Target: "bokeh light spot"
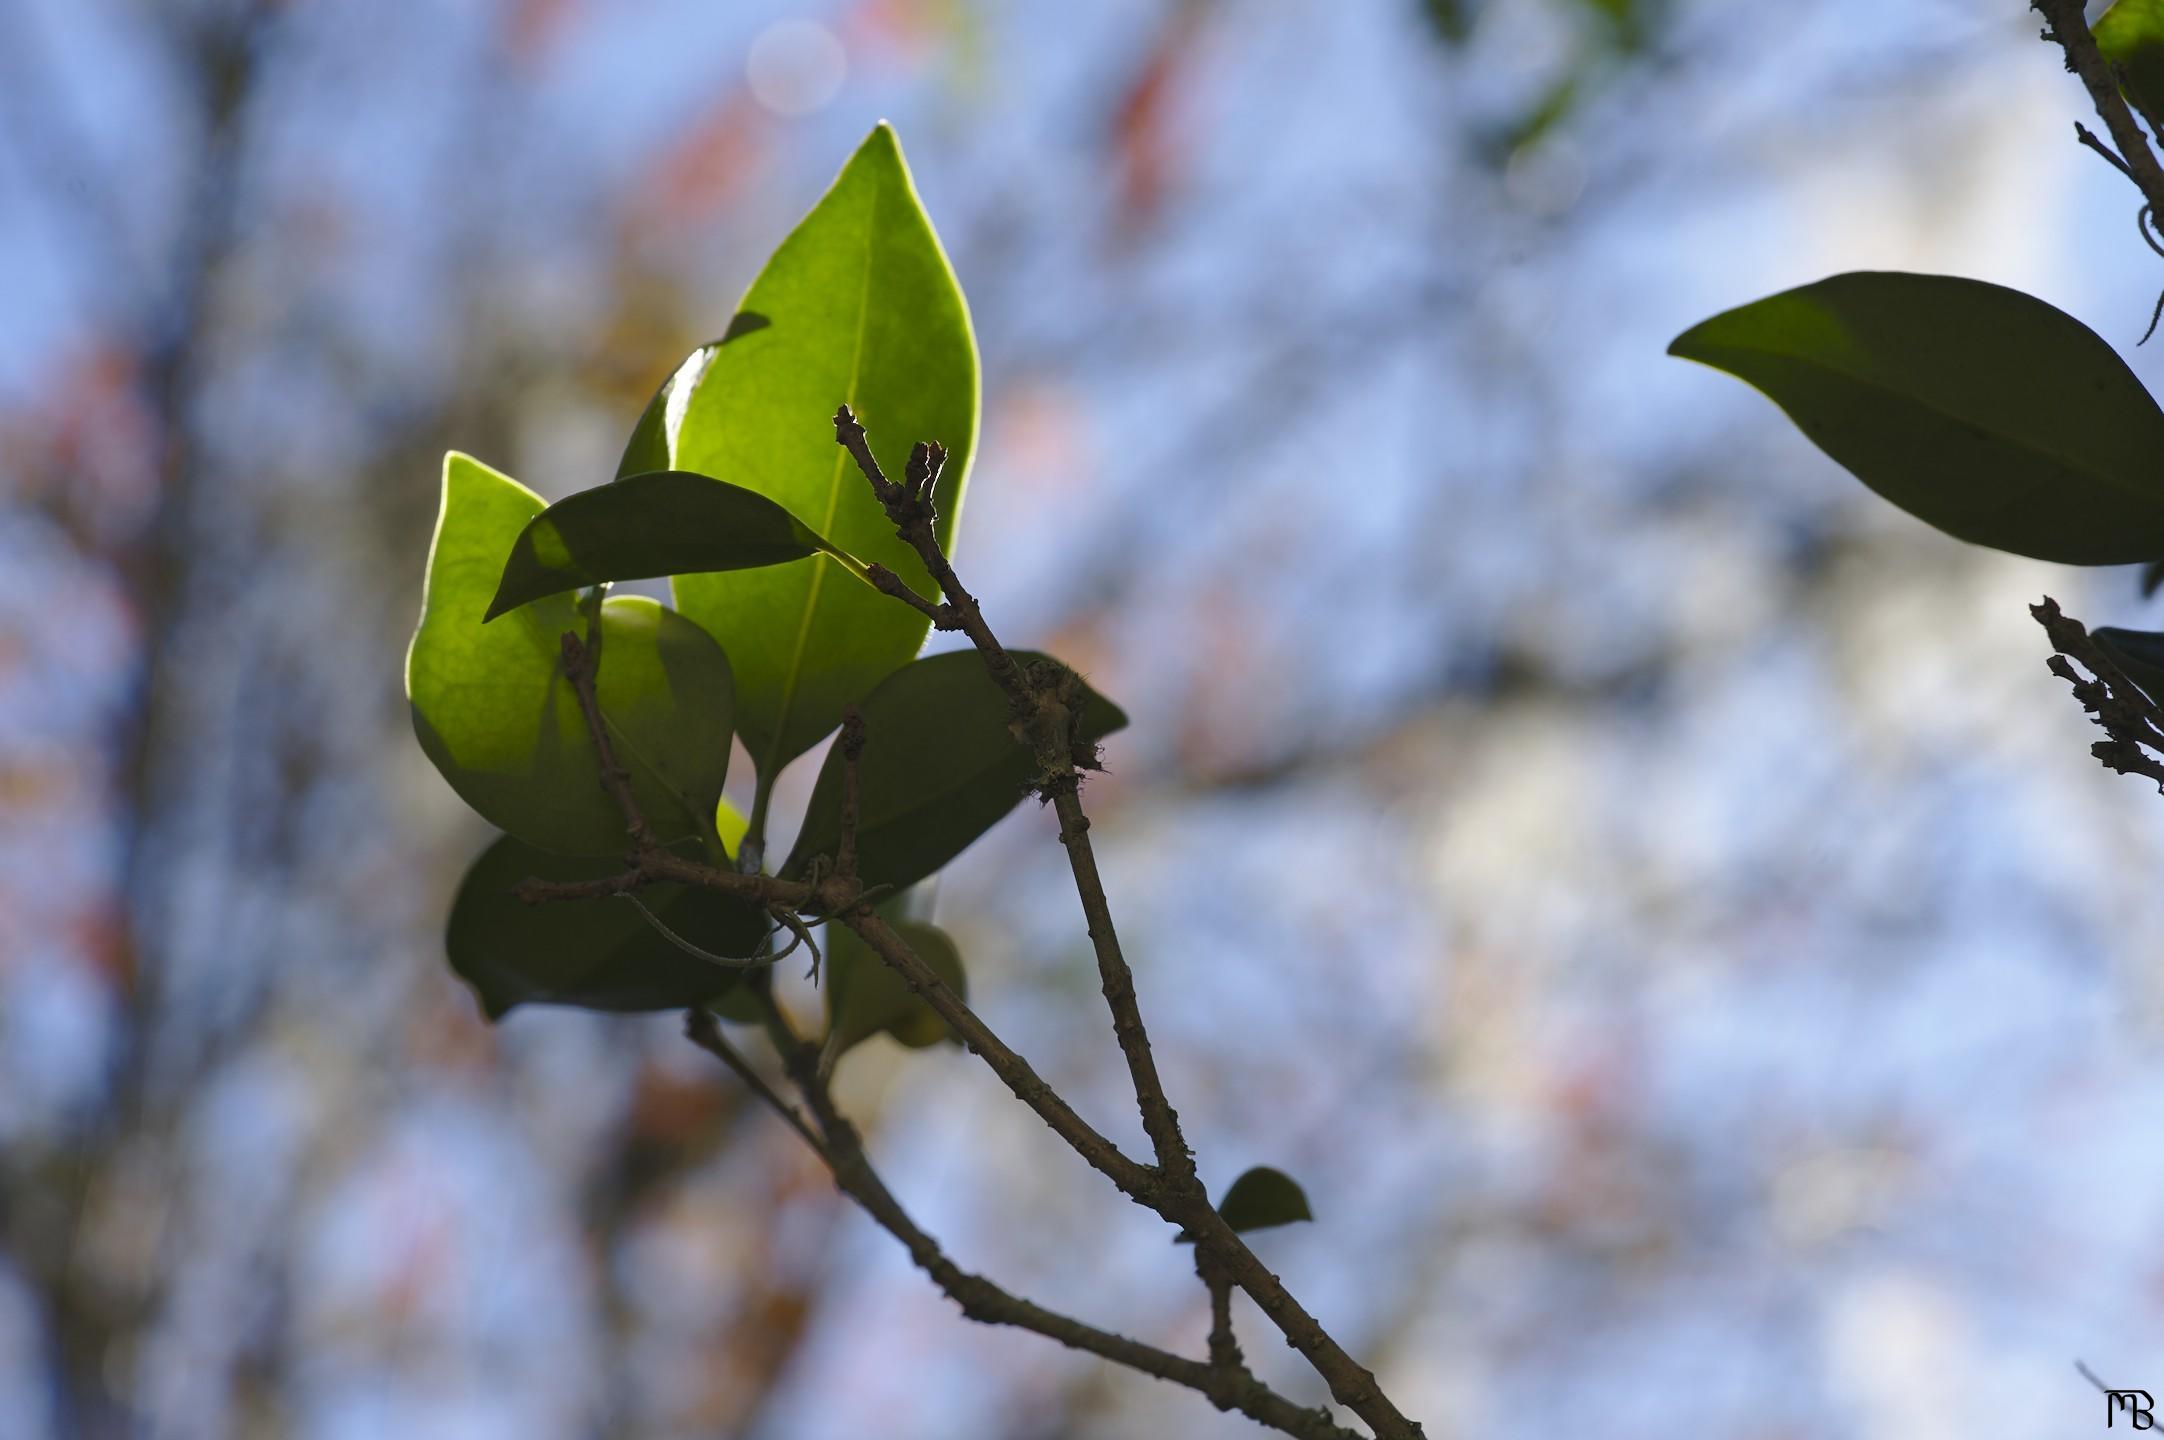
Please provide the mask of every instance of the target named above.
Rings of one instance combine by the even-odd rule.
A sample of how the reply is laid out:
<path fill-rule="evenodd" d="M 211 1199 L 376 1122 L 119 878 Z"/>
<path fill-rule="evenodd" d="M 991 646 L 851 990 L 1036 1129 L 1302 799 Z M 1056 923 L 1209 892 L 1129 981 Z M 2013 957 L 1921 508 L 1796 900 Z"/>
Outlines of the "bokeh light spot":
<path fill-rule="evenodd" d="M 755 98 L 768 110 L 783 116 L 802 116 L 818 111 L 836 98 L 846 74 L 846 56 L 840 42 L 827 26 L 814 21 L 793 19 L 776 22 L 761 32 L 750 48 L 746 63 L 747 81 Z"/>

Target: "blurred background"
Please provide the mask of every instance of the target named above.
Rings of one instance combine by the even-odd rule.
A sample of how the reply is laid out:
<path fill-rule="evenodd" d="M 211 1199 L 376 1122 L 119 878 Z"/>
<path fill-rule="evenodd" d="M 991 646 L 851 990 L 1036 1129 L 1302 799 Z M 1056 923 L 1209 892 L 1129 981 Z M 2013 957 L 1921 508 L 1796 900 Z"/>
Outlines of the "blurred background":
<path fill-rule="evenodd" d="M 1213 1187 L 1262 1162 L 1302 1178 L 1319 1220 L 1256 1238 L 1263 1255 L 1436 1437 L 2042 1437 L 2094 1426 L 2100 1401 L 2072 1367 L 2164 1392 L 2164 802 L 2102 769 L 2025 606 L 2048 591 L 2090 623 L 2154 624 L 2129 571 L 2078 572 L 1961 547 L 1876 502 L 1739 383 L 1661 356 L 1671 335 L 1715 310 L 1845 268 L 1929 268 L 2024 286 L 2088 321 L 2164 387 L 2164 345 L 2134 350 L 2160 281 L 2127 183 L 2072 142 L 2085 99 L 2018 0 L 1362 0 L 841 0 L 818 4 L 599 0 L 0 0 L 0 1436 L 893 1439 L 1244 1436 L 1195 1396 L 957 1316 L 778 1124 L 660 1017 L 523 1010 L 491 1029 L 440 957 L 449 892 L 484 836 L 413 744 L 399 681 L 446 447 L 469 449 L 553 497 L 605 480 L 632 419 L 880 115 L 895 121 L 973 307 L 986 369 L 984 432 L 958 558 L 1006 638 L 1061 653 L 1133 714 L 1089 800 L 1159 1057 Z M 1205 1306 L 1162 1224 L 1123 1204 L 964 1055 L 877 1042 L 851 1054 L 841 1085 L 893 1187 L 959 1260 L 1036 1299 L 1167 1346 L 1199 1351 Z M 956 864 L 937 898 L 983 1013 L 1102 1128 L 1142 1145 L 1051 821 L 1028 806 Z M 1324 1390 L 1242 1310 L 1250 1357 L 1303 1404 Z"/>

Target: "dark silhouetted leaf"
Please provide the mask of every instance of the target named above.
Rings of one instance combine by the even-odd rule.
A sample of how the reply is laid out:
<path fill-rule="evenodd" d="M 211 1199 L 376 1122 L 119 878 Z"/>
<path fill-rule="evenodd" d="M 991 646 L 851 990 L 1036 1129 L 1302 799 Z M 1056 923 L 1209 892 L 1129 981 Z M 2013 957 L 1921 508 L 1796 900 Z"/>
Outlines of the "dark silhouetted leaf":
<path fill-rule="evenodd" d="M 1004 816 L 1025 796 L 1037 769 L 1032 751 L 1010 730 L 1008 703 L 974 651 L 954 651 L 917 660 L 890 675 L 860 705 L 867 740 L 860 764 L 861 810 L 858 837 L 858 873 L 866 884 L 909 885 L 936 871 Z M 843 763 L 838 751 L 829 751 L 815 785 L 803 827 L 783 873 L 799 875 L 815 856 L 833 857 L 838 843 Z M 1125 726 L 1125 714 L 1086 686 L 1076 727 L 1080 741 L 1093 742 Z M 1029 652 L 1013 652 L 1024 666 L 1048 658 Z"/>
<path fill-rule="evenodd" d="M 770 566 L 825 551 L 860 580 L 863 569 L 766 496 L 703 475 L 682 471 L 662 471 L 628 477 L 566 498 L 534 517 L 515 538 L 485 621 L 541 598 L 605 582 Z"/>
<path fill-rule="evenodd" d="M 763 320 L 715 350 L 691 393 L 669 463 L 766 494 L 848 555 L 883 564 L 928 596 L 936 592 L 915 553 L 897 537 L 869 488 L 833 437 L 832 416 L 845 401 L 860 415 L 883 467 L 898 478 L 916 441 L 939 441 L 950 455 L 937 488 L 938 536 L 950 549 L 979 419 L 977 354 L 963 297 L 920 204 L 893 132 L 882 124 L 871 133 L 818 204 L 777 249 L 742 301 L 742 310 Z M 680 575 L 673 585 L 679 609 L 708 628 L 729 655 L 738 680 L 740 730 L 761 776 L 767 780 L 838 724 L 843 709 L 916 654 L 928 630 L 925 616 L 849 580 L 835 560 L 822 556 L 771 568 Z"/>
<path fill-rule="evenodd" d="M 946 1023 L 881 957 L 846 927 L 834 923 L 827 926 L 826 981 L 830 1049 L 837 1056 L 883 1031 L 910 1048 L 924 1048 L 950 1037 Z M 966 999 L 966 977 L 959 953 L 951 938 L 937 927 L 923 921 L 892 919 L 890 925 L 944 982 Z"/>
<path fill-rule="evenodd" d="M 1216 1208 L 1229 1227 L 1238 1233 L 1312 1220 L 1313 1216 L 1302 1188 L 1284 1172 L 1268 1167 L 1254 1167 L 1245 1172 L 1234 1181 Z M 1192 1236 L 1183 1230 L 1175 1239 L 1177 1243 L 1192 1243 Z"/>
<path fill-rule="evenodd" d="M 2113 564 L 2164 558 L 2164 414 L 2110 347 L 2080 322 L 2022 292 L 1971 280 L 1899 273 L 1853 273 L 1834 277 L 1715 316 L 1679 337 L 1669 350 L 1743 378 L 1773 399 L 1817 446 L 1893 503 L 1958 538 L 2037 558 L 2083 564 Z"/>
<path fill-rule="evenodd" d="M 2141 596 L 2146 599 L 2153 597 L 2160 586 L 2164 586 L 2164 561 L 2156 561 L 2144 566 L 2140 581 Z"/>
<path fill-rule="evenodd" d="M 600 784 L 599 765 L 575 695 L 562 673 L 560 635 L 587 629 L 572 597 L 554 596 L 521 608 L 501 623 L 484 626 L 481 620 L 513 540 L 543 505 L 531 491 L 468 456 L 454 453 L 446 458 L 442 508 L 432 548 L 420 622 L 409 650 L 405 681 L 421 746 L 461 797 L 491 823 L 531 845 L 564 854 L 615 855 L 626 845 L 622 817 Z M 597 695 L 642 809 L 664 839 L 707 836 L 726 773 L 733 711 L 730 669 L 723 653 L 697 625 L 643 597 L 618 597 L 603 605 Z"/>
<path fill-rule="evenodd" d="M 2099 627 L 2090 633 L 2108 656 L 2158 704 L 2164 704 L 2164 633 L 2140 631 L 2115 627 Z"/>
<path fill-rule="evenodd" d="M 1470 38 L 1474 20 L 1474 7 L 1470 0 L 1420 0 L 1421 10 L 1437 37 L 1453 48 L 1461 46 Z"/>
<path fill-rule="evenodd" d="M 570 900 L 530 906 L 516 898 L 512 888 L 529 877 L 553 881 L 598 880 L 621 869 L 620 861 L 550 854 L 504 836 L 491 845 L 467 872 L 454 902 L 445 937 L 451 967 L 473 987 L 492 1021 L 519 1004 L 552 1004 L 615 1012 L 660 1010 L 708 1004 L 733 1020 L 757 1017 L 750 995 L 742 992 L 742 973 L 710 964 L 669 943 L 629 901 L 619 898 Z M 709 891 L 655 885 L 639 896 L 670 929 L 700 948 L 725 956 L 751 956 L 768 926 L 759 908 Z"/>

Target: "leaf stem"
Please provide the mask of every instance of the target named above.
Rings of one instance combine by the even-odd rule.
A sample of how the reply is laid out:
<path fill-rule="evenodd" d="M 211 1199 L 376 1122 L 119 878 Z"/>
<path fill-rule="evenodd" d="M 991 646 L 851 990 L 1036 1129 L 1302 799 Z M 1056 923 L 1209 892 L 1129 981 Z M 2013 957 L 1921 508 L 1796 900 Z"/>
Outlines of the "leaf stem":
<path fill-rule="evenodd" d="M 753 801 L 747 821 L 747 829 L 738 847 L 737 868 L 742 874 L 758 875 L 763 867 L 766 827 L 775 775 L 760 770 L 756 774 Z"/>

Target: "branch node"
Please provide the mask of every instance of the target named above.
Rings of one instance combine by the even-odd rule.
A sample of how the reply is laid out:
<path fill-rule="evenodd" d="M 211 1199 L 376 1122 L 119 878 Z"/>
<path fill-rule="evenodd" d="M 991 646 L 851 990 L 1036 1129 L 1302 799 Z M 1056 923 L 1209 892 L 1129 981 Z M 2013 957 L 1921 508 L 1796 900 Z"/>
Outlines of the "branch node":
<path fill-rule="evenodd" d="M 2058 45 L 2064 53 L 2067 69 L 2080 77 L 2098 117 L 2102 119 L 2118 152 L 2116 156 L 2084 128 L 2077 126 L 2077 139 L 2112 161 L 2139 187 L 2149 208 L 2164 214 L 2164 170 L 2128 102 L 2120 68 L 2104 59 L 2087 24 L 2083 0 L 2032 0 L 2031 9 L 2043 14 L 2047 23 L 2041 38 Z M 2157 130 L 2157 117 L 2148 115 L 2137 96 L 2135 103 L 2153 130 Z"/>
<path fill-rule="evenodd" d="M 2139 774 L 2154 781 L 2164 793 L 2164 762 L 2154 752 L 2164 752 L 2164 714 L 2077 620 L 2064 615 L 2055 600 L 2047 596 L 2030 611 L 2046 632 L 2055 652 L 2046 662 L 2051 673 L 2068 683 L 2072 695 L 2109 738 L 2092 744 L 2090 753 L 2105 767 L 2121 774 Z M 2088 670 L 2090 678 L 2084 679 L 2073 662 Z"/>

